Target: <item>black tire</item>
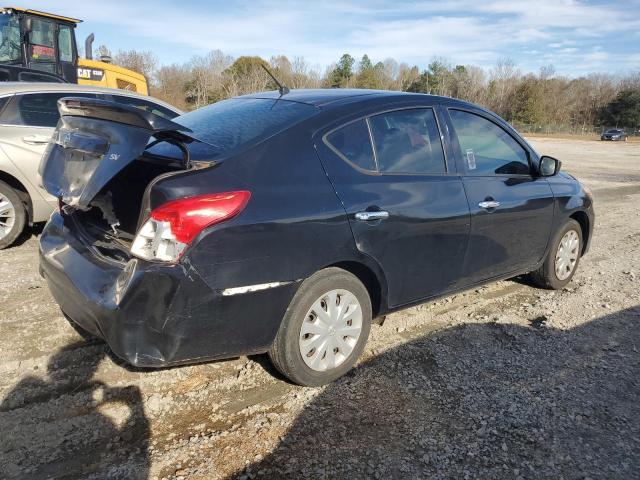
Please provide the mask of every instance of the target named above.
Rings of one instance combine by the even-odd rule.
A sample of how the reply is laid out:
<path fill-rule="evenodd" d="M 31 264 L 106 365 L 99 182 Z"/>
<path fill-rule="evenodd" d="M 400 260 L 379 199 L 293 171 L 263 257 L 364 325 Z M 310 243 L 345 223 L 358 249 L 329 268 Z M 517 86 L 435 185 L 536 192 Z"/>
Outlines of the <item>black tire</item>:
<path fill-rule="evenodd" d="M 572 279 L 578 268 L 583 246 L 582 229 L 578 222 L 570 218 L 561 229 L 559 229 L 552 240 L 551 246 L 543 264 L 537 270 L 530 273 L 530 277 L 534 284 L 542 288 L 552 289 L 556 290 L 565 287 Z M 578 255 L 572 270 L 568 277 L 562 280 L 557 277 L 555 268 L 556 256 L 560 242 L 566 233 L 572 230 L 576 232 L 579 240 L 578 251 Z"/>
<path fill-rule="evenodd" d="M 367 290 L 360 280 L 349 272 L 339 268 L 332 267 L 321 270 L 304 280 L 291 302 L 285 314 L 273 344 L 269 352 L 269 356 L 273 364 L 282 374 L 293 382 L 305 386 L 320 386 L 331 382 L 340 377 L 351 369 L 364 349 L 370 330 L 372 314 L 371 301 Z M 350 354 L 338 366 L 322 371 L 315 370 L 309 367 L 303 359 L 299 344 L 302 326 L 313 304 L 327 293 L 335 289 L 344 290 L 354 295 L 358 302 L 362 313 L 362 321 L 360 334 Z"/>
<path fill-rule="evenodd" d="M 13 244 L 23 231 L 27 221 L 27 214 L 24 205 L 19 196 L 14 189 L 4 182 L 0 181 L 0 195 L 6 198 L 11 204 L 13 206 L 14 212 L 13 224 L 11 228 L 5 235 L 0 238 L 0 249 L 4 249 Z M 7 217 L 2 217 L 2 213 L 0 211 L 0 222 L 5 222 Z"/>

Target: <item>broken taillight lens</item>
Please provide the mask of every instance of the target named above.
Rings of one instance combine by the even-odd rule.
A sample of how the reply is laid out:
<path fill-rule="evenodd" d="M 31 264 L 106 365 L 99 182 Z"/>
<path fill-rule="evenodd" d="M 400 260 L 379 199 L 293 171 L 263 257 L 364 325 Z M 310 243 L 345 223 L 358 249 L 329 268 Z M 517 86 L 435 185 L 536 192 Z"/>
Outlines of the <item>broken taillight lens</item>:
<path fill-rule="evenodd" d="M 170 201 L 152 210 L 150 217 L 138 231 L 131 247 L 131 253 L 146 260 L 176 261 L 182 254 L 185 249 L 203 229 L 231 218 L 241 212 L 249 201 L 251 195 L 250 191 L 235 191 L 231 192 L 201 195 Z"/>

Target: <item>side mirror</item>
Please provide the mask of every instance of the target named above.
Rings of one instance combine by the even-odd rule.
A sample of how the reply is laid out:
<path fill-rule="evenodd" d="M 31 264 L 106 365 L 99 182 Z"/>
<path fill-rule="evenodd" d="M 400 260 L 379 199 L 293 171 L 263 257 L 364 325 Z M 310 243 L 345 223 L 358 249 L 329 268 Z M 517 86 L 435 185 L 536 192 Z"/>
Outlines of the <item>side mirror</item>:
<path fill-rule="evenodd" d="M 26 17 L 24 20 L 24 29 L 25 33 L 30 33 L 32 30 L 32 18 L 30 17 Z"/>
<path fill-rule="evenodd" d="M 556 175 L 560 171 L 561 165 L 560 161 L 552 157 L 548 156 L 541 156 L 539 164 L 539 171 L 541 176 L 546 177 Z"/>

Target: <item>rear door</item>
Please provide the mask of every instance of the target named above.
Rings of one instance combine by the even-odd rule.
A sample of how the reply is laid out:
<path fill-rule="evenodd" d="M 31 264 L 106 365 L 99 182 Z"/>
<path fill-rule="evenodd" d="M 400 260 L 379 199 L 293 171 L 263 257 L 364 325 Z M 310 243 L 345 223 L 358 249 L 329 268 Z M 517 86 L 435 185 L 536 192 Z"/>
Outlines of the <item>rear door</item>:
<path fill-rule="evenodd" d="M 39 164 L 48 143 L 51 138 L 60 117 L 57 106 L 57 100 L 70 94 L 66 92 L 47 92 L 37 93 L 14 94 L 2 111 L 0 118 L 2 133 L 0 137 L 0 147 L 15 166 L 31 183 L 35 187 L 37 187 L 37 173 Z M 55 207 L 56 199 L 48 195 L 43 190 L 38 189 L 46 200 Z M 96 97 L 91 94 L 77 94 L 81 96 Z"/>
<path fill-rule="evenodd" d="M 462 271 L 464 254 L 467 246 L 469 226 L 469 213 L 462 183 L 456 174 L 455 167 L 447 158 L 437 120 L 437 110 L 432 106 L 388 111 L 361 118 L 323 133 L 316 143 L 319 154 L 340 199 L 345 207 L 358 249 L 375 260 L 385 273 L 388 286 L 388 301 L 390 306 L 398 306 L 445 291 L 455 286 Z"/>
<path fill-rule="evenodd" d="M 536 176 L 530 158 L 533 154 L 516 135 L 481 112 L 449 108 L 448 112 L 453 134 L 453 140 L 471 213 L 471 232 L 464 270 L 465 281 L 469 284 L 518 271 L 534 265 L 545 253 L 553 218 L 554 198 L 546 178 Z"/>

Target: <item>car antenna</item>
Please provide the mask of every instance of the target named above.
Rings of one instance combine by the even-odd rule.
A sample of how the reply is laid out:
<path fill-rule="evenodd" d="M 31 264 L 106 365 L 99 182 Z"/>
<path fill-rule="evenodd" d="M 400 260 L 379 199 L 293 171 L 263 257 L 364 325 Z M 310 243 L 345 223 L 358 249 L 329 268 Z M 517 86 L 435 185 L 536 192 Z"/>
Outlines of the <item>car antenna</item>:
<path fill-rule="evenodd" d="M 278 87 L 279 92 L 281 96 L 282 96 L 289 93 L 290 89 L 286 86 L 280 83 L 277 79 L 267 67 L 262 63 L 259 63 L 262 67 L 270 77 L 271 77 Z"/>

